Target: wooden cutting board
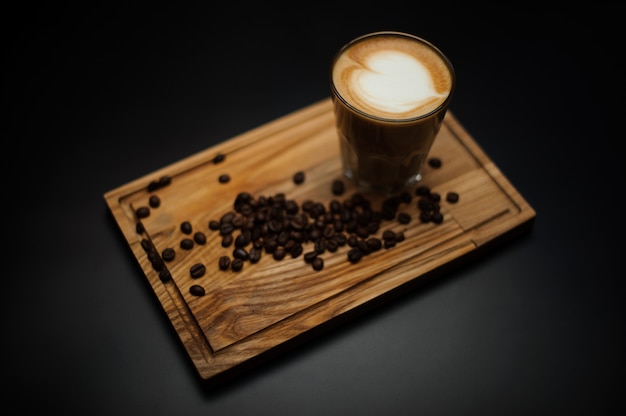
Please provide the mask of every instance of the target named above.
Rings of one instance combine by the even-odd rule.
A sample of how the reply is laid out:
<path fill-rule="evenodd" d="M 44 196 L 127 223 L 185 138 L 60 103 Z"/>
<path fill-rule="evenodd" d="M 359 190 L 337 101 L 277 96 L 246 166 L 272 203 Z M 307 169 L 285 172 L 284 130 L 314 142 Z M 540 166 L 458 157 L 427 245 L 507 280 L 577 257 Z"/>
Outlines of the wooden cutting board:
<path fill-rule="evenodd" d="M 430 154 L 444 162 L 440 168 L 427 167 L 422 182 L 444 197 L 450 190 L 460 195 L 458 203 L 441 202 L 442 224 L 424 223 L 418 219 L 417 197 L 411 188 L 412 201 L 402 205 L 401 210 L 411 215 L 408 225 L 393 220 L 381 223 L 380 234 L 385 228 L 404 232 L 405 238 L 394 247 L 374 252 L 355 264 L 347 261 L 348 245 L 323 254 L 324 268 L 316 272 L 301 256 L 278 261 L 266 253 L 258 263 L 245 262 L 242 271 L 219 270 L 218 259 L 225 254 L 232 258 L 232 248 L 222 248 L 220 232 L 211 230 L 208 223 L 233 210 L 235 199 L 240 192 L 248 192 L 256 199 L 280 194 L 301 204 L 307 200 L 328 203 L 333 199 L 346 200 L 357 190 L 346 180 L 346 192 L 340 196 L 332 194 L 331 182 L 341 178 L 338 142 L 330 98 L 321 101 L 172 164 L 105 193 L 104 197 L 113 216 L 180 338 L 201 378 L 214 380 L 231 375 L 302 341 L 380 302 L 390 299 L 391 295 L 434 277 L 473 254 L 481 253 L 503 238 L 531 228 L 536 213 L 449 111 Z M 145 247 L 153 247 L 159 254 L 167 247 L 175 248 L 176 256 L 172 261 L 163 263 L 172 280 L 163 281 Z M 196 244 L 189 250 L 180 249 L 181 239 L 191 237 L 182 232 L 181 225 L 185 220 L 208 237 L 205 245 Z M 162 203 L 143 218 L 137 218 L 136 210 L 148 206 L 151 195 L 157 195 Z M 206 266 L 206 274 L 194 279 L 189 270 L 198 262 Z M 171 181 L 167 186 L 151 189 L 149 184 L 168 177 Z M 205 291 L 204 297 L 190 294 L 191 285 L 200 285 Z M 365 194 L 375 208 L 381 205 L 383 197 Z M 304 182 L 296 185 L 292 176 L 299 171 L 306 173 Z M 227 183 L 220 182 L 219 177 L 226 174 L 231 178 Z M 215 163 L 216 155 L 225 155 L 223 162 Z M 136 228 L 140 220 L 144 230 Z M 310 242 L 304 251 L 313 249 Z"/>

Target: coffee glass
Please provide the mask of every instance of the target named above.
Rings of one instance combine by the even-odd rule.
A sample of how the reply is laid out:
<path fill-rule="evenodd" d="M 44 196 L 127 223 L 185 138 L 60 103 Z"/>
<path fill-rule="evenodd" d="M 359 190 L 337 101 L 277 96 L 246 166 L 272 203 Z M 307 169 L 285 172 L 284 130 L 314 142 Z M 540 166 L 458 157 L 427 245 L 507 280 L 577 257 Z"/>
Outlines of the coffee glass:
<path fill-rule="evenodd" d="M 420 181 L 428 155 L 441 126 L 455 87 L 455 71 L 450 61 L 438 48 L 428 41 L 412 34 L 390 31 L 366 34 L 350 41 L 340 49 L 332 59 L 330 71 L 330 80 L 336 128 L 340 144 L 343 174 L 350 179 L 362 190 L 389 194 L 399 191 Z"/>

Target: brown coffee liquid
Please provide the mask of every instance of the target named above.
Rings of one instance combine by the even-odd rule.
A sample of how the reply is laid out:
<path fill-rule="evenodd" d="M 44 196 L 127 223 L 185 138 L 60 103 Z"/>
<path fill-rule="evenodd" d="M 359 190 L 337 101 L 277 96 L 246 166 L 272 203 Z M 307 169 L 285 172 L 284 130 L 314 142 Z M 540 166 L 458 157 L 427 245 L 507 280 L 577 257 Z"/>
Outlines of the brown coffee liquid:
<path fill-rule="evenodd" d="M 331 70 L 331 77 L 336 120 L 341 147 L 345 175 L 367 188 L 391 191 L 400 189 L 421 179 L 421 171 L 433 142 L 438 132 L 454 87 L 454 74 L 452 66 L 444 55 L 430 43 L 410 35 L 387 32 L 359 38 L 348 44 L 335 57 Z"/>

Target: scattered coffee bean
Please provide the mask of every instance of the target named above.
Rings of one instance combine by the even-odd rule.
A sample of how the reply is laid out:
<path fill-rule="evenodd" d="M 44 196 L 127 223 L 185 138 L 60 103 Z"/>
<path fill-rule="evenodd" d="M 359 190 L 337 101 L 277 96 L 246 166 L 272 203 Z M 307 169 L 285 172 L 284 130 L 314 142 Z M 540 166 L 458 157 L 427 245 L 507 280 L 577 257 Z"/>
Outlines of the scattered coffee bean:
<path fill-rule="evenodd" d="M 231 180 L 230 175 L 226 174 L 223 174 L 218 177 L 218 181 L 221 183 L 227 183 Z"/>
<path fill-rule="evenodd" d="M 405 212 L 401 212 L 403 213 L 399 213 L 397 218 L 399 223 L 402 224 L 408 224 L 411 220 L 411 215 Z"/>
<path fill-rule="evenodd" d="M 161 202 L 160 198 L 156 195 L 151 195 L 149 198 L 149 203 L 150 207 L 154 208 L 158 208 L 160 206 Z"/>
<path fill-rule="evenodd" d="M 392 248 L 396 246 L 397 242 L 394 240 L 384 240 L 383 247 L 386 249 Z"/>
<path fill-rule="evenodd" d="M 374 237 L 371 237 L 366 240 L 367 248 L 372 252 L 380 250 L 382 247 L 382 242 L 383 241 L 378 238 Z"/>
<path fill-rule="evenodd" d="M 146 206 L 142 206 L 137 209 L 135 213 L 136 213 L 137 218 L 145 218 L 149 216 L 150 214 L 150 208 Z"/>
<path fill-rule="evenodd" d="M 311 264 L 313 269 L 317 271 L 318 271 L 322 270 L 324 266 L 324 262 L 322 258 L 320 257 L 316 257 L 312 262 Z"/>
<path fill-rule="evenodd" d="M 193 265 L 192 265 L 190 269 L 190 273 L 192 278 L 198 278 L 204 276 L 206 269 L 205 265 L 201 263 L 197 263 Z"/>
<path fill-rule="evenodd" d="M 213 158 L 213 163 L 216 164 L 220 163 L 224 161 L 226 157 L 225 154 L 220 154 L 222 153 L 218 154 Z"/>
<path fill-rule="evenodd" d="M 306 253 L 305 252 L 304 258 L 305 262 L 310 263 L 312 263 L 317 257 L 319 253 L 315 250 L 314 250 Z"/>
<path fill-rule="evenodd" d="M 200 297 L 205 295 L 205 290 L 202 286 L 195 284 L 190 287 L 190 294 Z"/>
<path fill-rule="evenodd" d="M 438 224 L 442 223 L 444 218 L 443 216 L 444 215 L 439 212 L 434 212 L 432 215 L 431 221 L 437 224 Z"/>
<path fill-rule="evenodd" d="M 220 229 L 220 222 L 216 220 L 211 220 L 210 222 L 209 220 L 208 228 L 211 230 L 215 231 Z"/>
<path fill-rule="evenodd" d="M 434 157 L 432 157 L 428 159 L 428 165 L 434 168 L 439 168 L 442 166 L 442 162 L 440 158 Z"/>
<path fill-rule="evenodd" d="M 149 192 L 151 192 L 169 185 L 171 182 L 171 177 L 170 177 L 166 175 L 158 179 L 159 180 L 154 180 L 149 183 L 147 188 Z"/>
<path fill-rule="evenodd" d="M 185 238 L 180 241 L 180 248 L 187 250 L 191 250 L 192 249 L 194 245 L 194 241 L 192 239 L 188 238 Z"/>
<path fill-rule="evenodd" d="M 224 255 L 219 258 L 218 264 L 220 269 L 222 270 L 226 270 L 230 267 L 231 261 L 229 257 Z"/>
<path fill-rule="evenodd" d="M 148 253 L 155 249 L 154 248 L 154 247 L 150 240 L 146 239 L 147 238 L 142 238 L 141 243 L 141 245 L 145 252 Z"/>
<path fill-rule="evenodd" d="M 459 194 L 451 191 L 452 192 L 448 192 L 446 196 L 446 201 L 450 203 L 457 203 L 459 199 Z"/>
<path fill-rule="evenodd" d="M 252 247 L 249 252 L 248 254 L 249 260 L 251 263 L 257 263 L 260 259 L 262 255 L 262 248 Z"/>
<path fill-rule="evenodd" d="M 151 264 L 154 270 L 158 272 L 162 271 L 165 267 L 163 260 L 154 250 L 153 252 L 149 253 L 149 258 L 151 262 Z"/>
<path fill-rule="evenodd" d="M 221 243 L 222 247 L 226 248 L 231 246 L 233 243 L 233 238 L 232 234 L 228 234 L 224 235 L 221 241 Z"/>
<path fill-rule="evenodd" d="M 350 262 L 354 264 L 355 263 L 359 262 L 362 258 L 363 257 L 363 253 L 360 249 L 355 247 L 355 248 L 350 249 L 347 254 L 347 257 Z"/>
<path fill-rule="evenodd" d="M 142 222 L 138 221 L 136 224 L 136 228 L 135 226 L 136 232 L 137 234 L 141 234 L 145 232 L 145 228 Z"/>
<path fill-rule="evenodd" d="M 188 221 L 183 221 L 180 225 L 180 230 L 185 234 L 191 234 L 192 230 L 192 226 L 190 222 Z"/>
<path fill-rule="evenodd" d="M 164 268 L 159 273 L 159 277 L 162 282 L 164 282 L 164 283 L 172 280 L 172 278 L 171 274 L 168 269 Z"/>
<path fill-rule="evenodd" d="M 278 246 L 274 251 L 272 254 L 274 259 L 279 261 L 284 259 L 284 258 L 286 255 L 286 251 L 284 247 L 282 246 Z"/>
<path fill-rule="evenodd" d="M 167 248 L 166 248 L 162 251 L 161 255 L 164 261 L 168 262 L 172 261 L 175 257 L 176 252 L 175 251 L 173 248 L 169 247 Z"/>
<path fill-rule="evenodd" d="M 199 245 L 203 245 L 206 244 L 207 238 L 206 240 L 206 235 L 202 232 L 200 231 L 198 231 L 194 233 L 193 238 L 194 242 Z"/>
<path fill-rule="evenodd" d="M 235 259 L 239 259 L 244 260 L 244 261 L 249 259 L 249 255 L 247 251 L 244 248 L 240 247 L 236 247 L 233 251 L 233 256 Z"/>
<path fill-rule="evenodd" d="M 331 190 L 333 194 L 338 196 L 343 194 L 345 191 L 345 185 L 343 181 L 339 179 L 336 179 L 332 181 Z"/>
<path fill-rule="evenodd" d="M 238 258 L 235 258 L 231 263 L 231 269 L 234 271 L 241 271 L 243 267 L 243 260 Z"/>
<path fill-rule="evenodd" d="M 293 182 L 296 184 L 301 184 L 304 182 L 305 178 L 305 173 L 302 171 L 297 171 L 293 176 Z"/>

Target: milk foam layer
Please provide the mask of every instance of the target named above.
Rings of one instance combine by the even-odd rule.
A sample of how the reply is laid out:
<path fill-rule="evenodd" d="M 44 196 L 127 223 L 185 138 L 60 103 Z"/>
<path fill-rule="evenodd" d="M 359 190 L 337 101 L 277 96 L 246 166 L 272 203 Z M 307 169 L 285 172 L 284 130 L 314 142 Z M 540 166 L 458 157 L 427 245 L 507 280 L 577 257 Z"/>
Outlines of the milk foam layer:
<path fill-rule="evenodd" d="M 332 74 L 333 84 L 341 96 L 354 107 L 368 114 L 383 118 L 394 119 L 404 119 L 417 117 L 430 112 L 440 106 L 448 97 L 452 88 L 452 75 L 443 58 L 429 46 L 411 38 L 386 35 L 358 41 L 349 46 L 335 61 Z"/>

